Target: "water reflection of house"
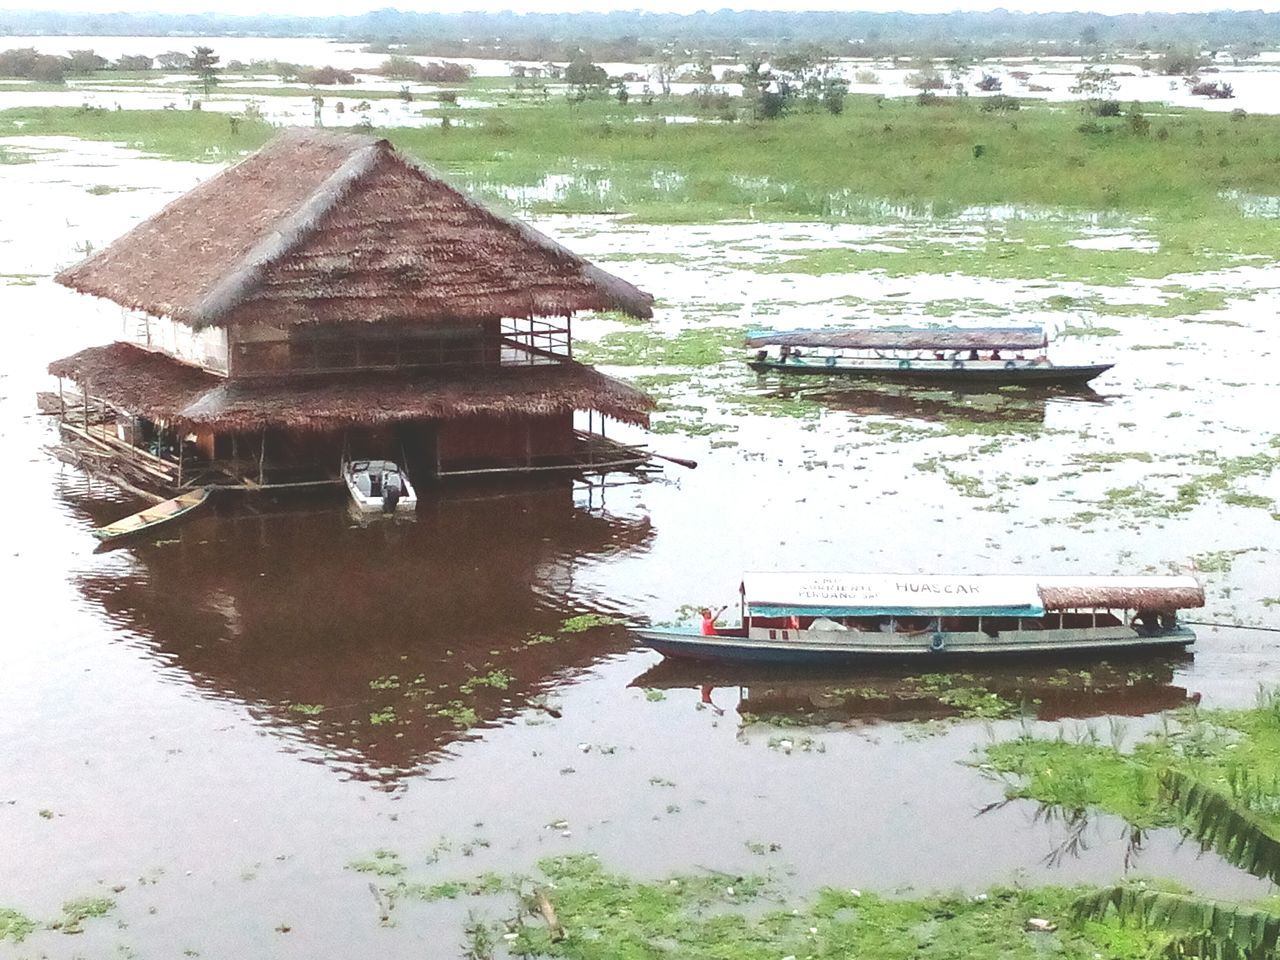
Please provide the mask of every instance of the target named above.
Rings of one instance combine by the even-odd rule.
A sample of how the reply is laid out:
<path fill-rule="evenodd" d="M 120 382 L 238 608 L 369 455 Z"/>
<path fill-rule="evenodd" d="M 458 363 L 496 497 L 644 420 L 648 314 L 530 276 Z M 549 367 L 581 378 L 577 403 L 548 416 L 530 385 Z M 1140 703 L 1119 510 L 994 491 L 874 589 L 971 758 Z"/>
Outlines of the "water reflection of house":
<path fill-rule="evenodd" d="M 650 317 L 652 296 L 588 263 L 524 224 L 496 215 L 396 153 L 386 140 L 321 131 L 293 131 L 180 198 L 97 254 L 58 275 L 58 282 L 125 307 L 123 339 L 55 361 L 49 371 L 78 385 L 85 395 L 63 405 L 65 437 L 138 477 L 180 486 L 219 476 L 232 480 L 296 479 L 295 473 L 335 472 L 343 451 L 405 459 L 418 474 L 636 465 L 644 453 L 603 438 L 605 417 L 645 426 L 653 401 L 638 390 L 574 361 L 570 317 L 582 310 L 613 310 Z M 584 427 L 574 412 L 592 415 Z"/>
<path fill-rule="evenodd" d="M 469 729 L 507 719 L 584 668 L 629 646 L 618 626 L 578 633 L 560 630 L 565 618 L 582 613 L 621 614 L 581 576 L 609 557 L 645 550 L 654 533 L 648 516 L 607 514 L 581 507 L 567 478 L 554 478 L 500 497 L 471 498 L 450 492 L 421 503 L 418 524 L 353 526 L 341 512 L 301 502 L 267 516 L 233 502 L 174 531 L 170 543 L 136 545 L 127 571 L 113 565 L 77 577 L 77 588 L 162 669 L 208 697 L 245 705 L 263 725 L 283 737 L 308 743 L 307 755 L 349 776 L 392 784 L 437 758 L 449 745 L 470 736 Z M 96 520 L 116 507 L 69 493 L 78 507 Z"/>

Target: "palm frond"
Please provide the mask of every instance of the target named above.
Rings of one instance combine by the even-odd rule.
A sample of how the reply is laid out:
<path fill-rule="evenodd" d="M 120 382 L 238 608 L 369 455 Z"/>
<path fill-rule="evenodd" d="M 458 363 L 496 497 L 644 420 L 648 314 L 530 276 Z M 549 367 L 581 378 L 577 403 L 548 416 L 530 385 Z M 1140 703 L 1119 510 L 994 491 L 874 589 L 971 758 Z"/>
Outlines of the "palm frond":
<path fill-rule="evenodd" d="M 1179 771 L 1167 768 L 1158 774 L 1162 796 L 1178 813 L 1187 829 L 1204 847 L 1213 849 L 1234 865 L 1258 877 L 1280 884 L 1280 842 L 1262 820 L 1227 795 Z"/>
<path fill-rule="evenodd" d="M 1280 941 L 1280 914 L 1199 897 L 1119 885 L 1084 895 L 1073 902 L 1072 909 L 1077 920 L 1101 920 L 1114 910 L 1120 920 L 1169 931 L 1174 935 L 1161 951 L 1161 956 L 1169 959 L 1197 957 L 1211 960 L 1271 960 Z"/>

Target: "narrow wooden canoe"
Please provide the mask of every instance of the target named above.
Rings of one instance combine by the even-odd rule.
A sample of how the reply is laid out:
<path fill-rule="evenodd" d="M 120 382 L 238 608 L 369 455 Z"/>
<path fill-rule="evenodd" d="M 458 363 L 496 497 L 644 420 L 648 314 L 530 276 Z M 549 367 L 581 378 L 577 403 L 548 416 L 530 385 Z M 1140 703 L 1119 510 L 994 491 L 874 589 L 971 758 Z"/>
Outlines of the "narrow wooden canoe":
<path fill-rule="evenodd" d="M 186 515 L 197 508 L 209 498 L 212 487 L 200 487 L 149 507 L 92 531 L 93 536 L 101 540 L 108 541 L 143 532 Z"/>

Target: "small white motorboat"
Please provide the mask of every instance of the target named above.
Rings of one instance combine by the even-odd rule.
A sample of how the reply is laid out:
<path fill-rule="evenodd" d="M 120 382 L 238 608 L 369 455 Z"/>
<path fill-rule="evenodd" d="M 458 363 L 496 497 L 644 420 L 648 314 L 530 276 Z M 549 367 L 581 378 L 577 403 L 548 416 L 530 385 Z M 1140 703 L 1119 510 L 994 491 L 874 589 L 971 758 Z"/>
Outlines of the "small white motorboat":
<path fill-rule="evenodd" d="M 342 468 L 343 478 L 357 510 L 363 514 L 383 513 L 388 514 L 412 514 L 416 509 L 417 500 L 415 492 L 407 476 L 394 461 L 383 460 L 356 460 L 343 463 Z"/>

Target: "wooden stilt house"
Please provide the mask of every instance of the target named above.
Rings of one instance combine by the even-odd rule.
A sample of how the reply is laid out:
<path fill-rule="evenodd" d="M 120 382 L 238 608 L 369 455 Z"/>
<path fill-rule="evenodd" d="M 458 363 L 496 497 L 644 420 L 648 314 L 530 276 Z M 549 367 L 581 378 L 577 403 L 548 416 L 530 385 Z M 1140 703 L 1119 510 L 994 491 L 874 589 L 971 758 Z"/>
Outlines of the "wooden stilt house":
<path fill-rule="evenodd" d="M 417 476 L 635 465 L 648 457 L 644 450 L 604 440 L 604 418 L 647 426 L 650 397 L 573 359 L 571 316 L 583 310 L 618 310 L 637 317 L 651 316 L 652 296 L 590 264 L 525 224 L 497 215 L 400 155 L 383 139 L 309 129 L 284 133 L 265 148 L 187 193 L 92 257 L 58 274 L 58 283 L 119 303 L 126 313 L 122 340 L 53 362 L 49 372 L 77 384 L 77 400 L 63 403 L 67 432 L 93 455 L 170 477 L 177 487 L 219 476 L 257 483 L 335 474 L 342 455 L 402 459 Z"/>

